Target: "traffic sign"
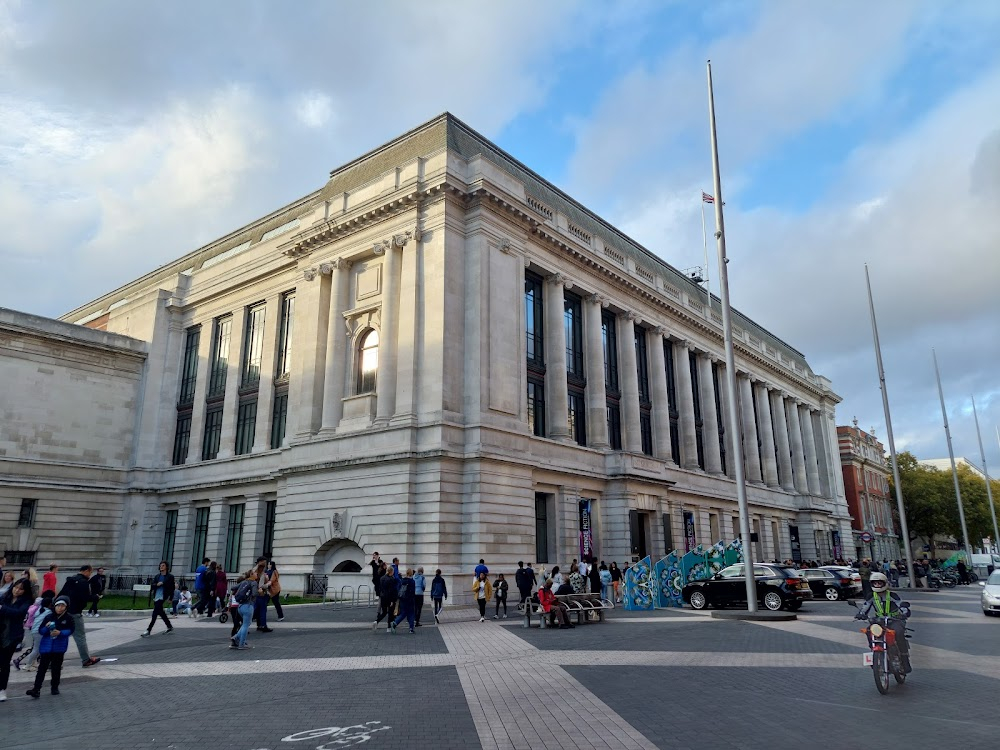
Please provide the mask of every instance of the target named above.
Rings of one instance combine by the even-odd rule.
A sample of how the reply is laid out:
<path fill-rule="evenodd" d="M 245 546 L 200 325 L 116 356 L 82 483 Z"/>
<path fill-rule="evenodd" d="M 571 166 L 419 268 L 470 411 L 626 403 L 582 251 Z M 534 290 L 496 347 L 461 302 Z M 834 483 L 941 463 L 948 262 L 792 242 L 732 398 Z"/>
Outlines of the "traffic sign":
<path fill-rule="evenodd" d="M 861 533 L 860 540 L 864 543 L 869 543 L 873 541 L 874 537 L 870 532 L 866 531 Z"/>

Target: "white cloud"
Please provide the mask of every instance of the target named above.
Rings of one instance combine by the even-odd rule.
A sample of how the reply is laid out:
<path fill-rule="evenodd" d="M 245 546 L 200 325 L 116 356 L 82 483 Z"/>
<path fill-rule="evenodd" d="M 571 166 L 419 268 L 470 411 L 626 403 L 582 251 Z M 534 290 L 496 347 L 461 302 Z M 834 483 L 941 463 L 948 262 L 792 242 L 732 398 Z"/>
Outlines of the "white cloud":
<path fill-rule="evenodd" d="M 327 94 L 317 91 L 308 91 L 295 97 L 294 108 L 296 116 L 303 125 L 310 128 L 318 128 L 327 124 L 331 118 L 333 111 L 332 100 Z"/>

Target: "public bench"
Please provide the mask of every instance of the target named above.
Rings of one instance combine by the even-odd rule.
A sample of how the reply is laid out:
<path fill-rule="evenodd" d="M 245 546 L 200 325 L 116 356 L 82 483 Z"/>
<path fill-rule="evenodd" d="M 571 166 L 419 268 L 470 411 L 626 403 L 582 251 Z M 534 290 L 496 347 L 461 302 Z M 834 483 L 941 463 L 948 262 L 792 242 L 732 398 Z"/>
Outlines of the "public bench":
<path fill-rule="evenodd" d="M 614 603 L 607 599 L 602 599 L 600 594 L 584 593 L 580 594 L 557 595 L 556 600 L 566 605 L 568 616 L 576 615 L 576 624 L 580 625 L 590 620 L 592 612 L 596 617 L 596 621 L 603 622 L 605 610 L 614 609 Z M 540 604 L 529 599 L 525 603 L 523 610 L 523 628 L 530 628 L 532 616 L 537 617 L 539 624 L 542 629 L 555 624 L 555 612 L 544 613 Z"/>

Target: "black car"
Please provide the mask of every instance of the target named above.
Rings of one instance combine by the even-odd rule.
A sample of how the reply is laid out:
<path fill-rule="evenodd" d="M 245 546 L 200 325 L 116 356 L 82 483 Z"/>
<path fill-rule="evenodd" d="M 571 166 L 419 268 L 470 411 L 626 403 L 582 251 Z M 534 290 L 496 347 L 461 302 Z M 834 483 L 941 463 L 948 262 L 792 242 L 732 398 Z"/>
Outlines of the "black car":
<path fill-rule="evenodd" d="M 803 576 L 802 571 L 774 564 L 754 564 L 754 571 L 758 603 L 769 610 L 776 611 L 782 609 L 793 611 L 798 610 L 804 601 L 813 599 L 813 593 L 808 582 Z M 740 563 L 725 568 L 711 578 L 688 583 L 682 590 L 682 599 L 699 611 L 707 607 L 746 606 L 746 585 L 744 575 L 744 565 Z"/>
<path fill-rule="evenodd" d="M 801 571 L 808 582 L 813 593 L 816 598 L 824 598 L 831 601 L 844 600 L 860 594 L 862 590 L 862 585 L 858 576 L 848 569 L 832 568 L 818 568 L 816 569 L 806 569 Z"/>

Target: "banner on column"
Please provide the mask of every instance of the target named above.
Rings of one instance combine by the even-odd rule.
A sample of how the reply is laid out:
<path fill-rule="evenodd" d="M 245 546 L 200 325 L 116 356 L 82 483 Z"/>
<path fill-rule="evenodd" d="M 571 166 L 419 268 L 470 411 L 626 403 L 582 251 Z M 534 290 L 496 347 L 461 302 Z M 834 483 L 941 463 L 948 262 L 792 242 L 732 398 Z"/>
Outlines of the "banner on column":
<path fill-rule="evenodd" d="M 683 515 L 684 522 L 685 544 L 685 551 L 689 552 L 695 549 L 697 545 L 694 518 L 693 512 L 685 511 Z"/>
<path fill-rule="evenodd" d="M 835 530 L 832 532 L 833 554 L 834 559 L 843 559 L 843 551 L 840 532 L 839 530 Z"/>
<path fill-rule="evenodd" d="M 579 538 L 579 551 L 581 560 L 587 560 L 594 554 L 593 545 L 591 507 L 591 499 L 580 499 L 579 504 L 580 527 Z"/>
<path fill-rule="evenodd" d="M 792 560 L 795 562 L 802 562 L 801 548 L 799 536 L 799 531 L 797 525 L 789 525 L 789 533 L 792 556 Z"/>

